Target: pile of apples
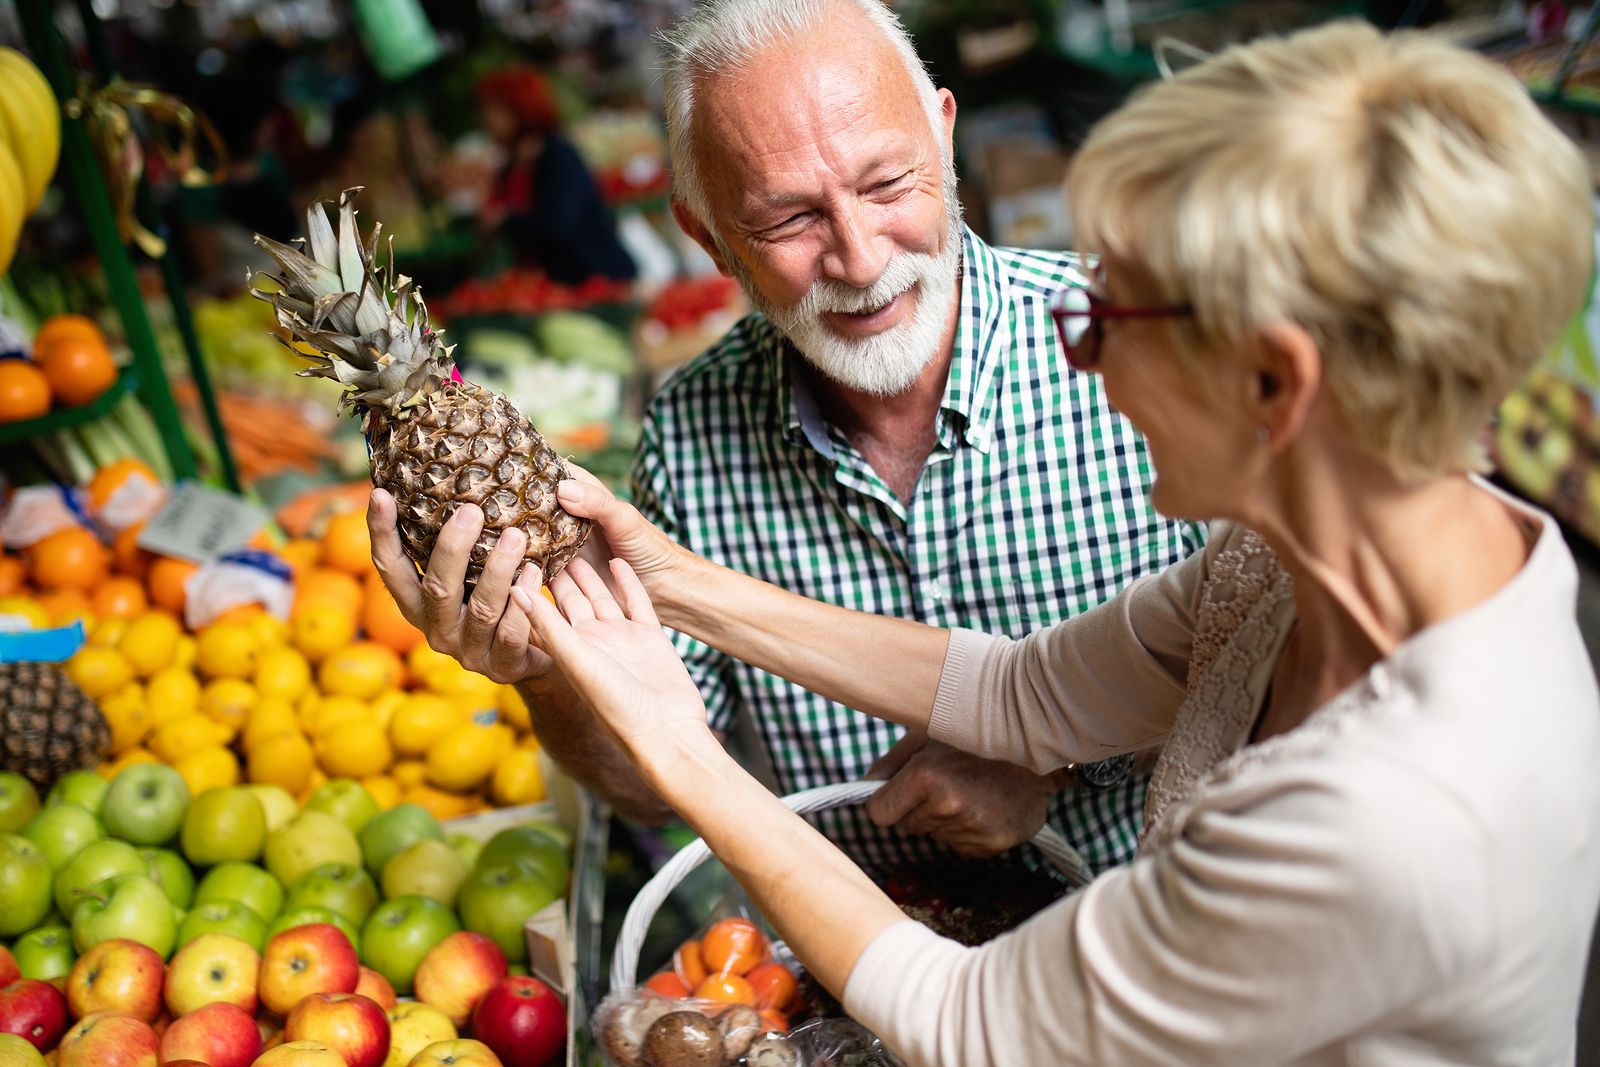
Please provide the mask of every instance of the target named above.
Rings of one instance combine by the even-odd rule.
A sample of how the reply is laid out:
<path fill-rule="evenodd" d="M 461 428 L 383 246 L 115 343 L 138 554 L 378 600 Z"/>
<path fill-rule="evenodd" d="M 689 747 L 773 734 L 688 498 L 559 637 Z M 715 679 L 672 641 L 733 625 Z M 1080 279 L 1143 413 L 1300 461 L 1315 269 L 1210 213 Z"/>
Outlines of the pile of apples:
<path fill-rule="evenodd" d="M 440 1065 L 540 1067 L 565 1041 L 565 1012 L 556 993 L 526 974 L 525 919 L 564 893 L 568 871 L 565 829 L 537 821 L 509 827 L 485 842 L 465 834 L 449 834 L 427 810 L 406 803 L 384 812 L 358 781 L 335 778 L 310 796 L 303 807 L 279 787 L 252 785 L 212 789 L 191 799 L 182 775 L 162 764 L 136 764 L 109 781 L 92 772 L 73 772 L 58 781 L 42 806 L 27 779 L 0 771 L 0 937 L 15 939 L 0 954 L 0 1033 L 23 1037 L 37 1053 L 55 1049 L 55 1066 L 196 1063 L 217 1067 L 407 1067 L 432 1042 L 453 1041 L 471 1017 L 478 1047 L 441 1053 Z M 318 1057 L 303 1042 L 321 1042 L 341 1058 Z M 0 1035 L 0 1066 L 13 1067 L 6 1040 Z M 134 1050 L 110 1056 L 107 1043 Z M 396 1005 L 397 993 L 421 1002 Z"/>

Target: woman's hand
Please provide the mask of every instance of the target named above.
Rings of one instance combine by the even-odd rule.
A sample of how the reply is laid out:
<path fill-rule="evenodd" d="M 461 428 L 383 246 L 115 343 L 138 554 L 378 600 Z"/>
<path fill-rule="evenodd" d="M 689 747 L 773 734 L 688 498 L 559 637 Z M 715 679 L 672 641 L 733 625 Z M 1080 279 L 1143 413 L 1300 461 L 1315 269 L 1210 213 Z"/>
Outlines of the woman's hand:
<path fill-rule="evenodd" d="M 658 603 L 669 588 L 678 572 L 695 561 L 696 557 L 681 548 L 664 532 L 649 522 L 632 506 L 617 499 L 607 487 L 587 471 L 568 463 L 572 477 L 559 482 L 557 492 L 559 504 L 572 515 L 593 521 L 603 534 L 611 555 L 627 563 L 640 584 Z"/>
<path fill-rule="evenodd" d="M 511 598 L 529 617 L 538 642 L 642 771 L 648 755 L 667 756 L 675 742 L 701 734 L 709 736 L 703 699 L 671 643 L 662 630 L 646 591 L 626 561 L 614 558 L 610 567 L 621 605 L 591 565 L 575 558 L 549 586 L 554 602 L 516 587 Z"/>

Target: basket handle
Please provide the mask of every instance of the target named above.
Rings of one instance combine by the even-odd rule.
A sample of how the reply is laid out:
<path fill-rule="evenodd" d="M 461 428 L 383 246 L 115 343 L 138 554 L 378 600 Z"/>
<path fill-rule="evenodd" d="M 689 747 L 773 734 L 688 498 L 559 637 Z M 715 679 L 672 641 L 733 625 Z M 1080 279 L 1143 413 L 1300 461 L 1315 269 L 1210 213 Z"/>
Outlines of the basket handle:
<path fill-rule="evenodd" d="M 618 935 L 611 966 L 611 990 L 631 989 L 636 983 L 639 954 L 643 947 L 645 935 L 658 909 L 676 887 L 712 854 L 703 839 L 697 839 L 680 850 L 644 885 L 629 907 Z M 782 802 L 799 815 L 863 802 L 887 783 L 880 780 L 865 780 L 819 787 L 782 797 Z M 1030 842 L 1040 850 L 1074 887 L 1085 885 L 1093 879 L 1093 871 L 1079 853 L 1054 829 L 1045 824 Z"/>

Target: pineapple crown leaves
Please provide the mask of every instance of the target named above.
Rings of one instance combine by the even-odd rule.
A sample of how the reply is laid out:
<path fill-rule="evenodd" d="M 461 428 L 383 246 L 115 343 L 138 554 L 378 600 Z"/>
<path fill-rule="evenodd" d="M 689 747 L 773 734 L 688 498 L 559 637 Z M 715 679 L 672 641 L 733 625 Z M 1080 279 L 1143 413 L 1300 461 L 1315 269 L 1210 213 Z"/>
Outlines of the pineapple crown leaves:
<path fill-rule="evenodd" d="M 440 333 L 430 328 L 426 306 L 412 280 L 395 272 L 391 236 L 387 267 L 376 267 L 381 222 L 362 241 L 353 202 L 361 187 L 344 190 L 339 199 L 339 226 L 336 234 L 320 201 L 307 209 L 307 237 L 285 244 L 257 234 L 253 241 L 274 259 L 281 274 L 258 274 L 274 284 L 271 290 L 256 287 L 257 273 L 246 272 L 251 294 L 274 306 L 277 320 L 294 341 L 317 351 L 311 355 L 279 336 L 280 342 L 313 365 L 299 374 L 336 380 L 346 388 L 345 405 L 381 409 L 398 418 L 444 387 L 450 376 L 452 348 L 444 345 Z"/>

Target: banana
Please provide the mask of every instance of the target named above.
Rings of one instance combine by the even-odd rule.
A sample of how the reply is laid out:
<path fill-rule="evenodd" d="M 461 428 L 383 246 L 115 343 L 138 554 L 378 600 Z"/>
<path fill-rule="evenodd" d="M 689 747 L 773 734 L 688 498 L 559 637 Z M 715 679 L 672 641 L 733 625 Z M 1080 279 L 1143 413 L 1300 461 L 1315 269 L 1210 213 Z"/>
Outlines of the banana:
<path fill-rule="evenodd" d="M 8 270 L 14 253 L 24 216 L 24 185 L 21 172 L 9 147 L 0 142 L 0 276 Z"/>
<path fill-rule="evenodd" d="M 26 213 L 31 214 L 37 207 L 57 167 L 60 144 L 60 110 L 53 92 L 44 76 L 28 58 L 14 49 L 0 47 L 0 125 L 5 126 L 18 164 L 22 170 L 26 192 Z"/>

